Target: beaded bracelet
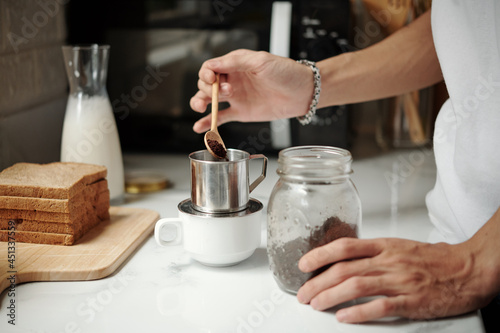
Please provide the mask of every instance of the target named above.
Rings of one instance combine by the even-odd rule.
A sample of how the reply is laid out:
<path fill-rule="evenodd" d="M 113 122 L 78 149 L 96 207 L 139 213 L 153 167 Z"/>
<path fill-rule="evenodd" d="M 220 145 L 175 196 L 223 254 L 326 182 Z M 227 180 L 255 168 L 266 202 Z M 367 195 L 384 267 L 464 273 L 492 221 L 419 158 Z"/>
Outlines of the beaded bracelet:
<path fill-rule="evenodd" d="M 311 104 L 307 113 L 303 116 L 297 117 L 298 121 L 303 125 L 307 125 L 312 121 L 313 117 L 316 113 L 317 106 L 321 90 L 321 77 L 319 69 L 316 67 L 316 63 L 312 61 L 302 59 L 297 61 L 298 63 L 303 64 L 311 68 L 313 73 L 314 83 L 314 92 Z"/>

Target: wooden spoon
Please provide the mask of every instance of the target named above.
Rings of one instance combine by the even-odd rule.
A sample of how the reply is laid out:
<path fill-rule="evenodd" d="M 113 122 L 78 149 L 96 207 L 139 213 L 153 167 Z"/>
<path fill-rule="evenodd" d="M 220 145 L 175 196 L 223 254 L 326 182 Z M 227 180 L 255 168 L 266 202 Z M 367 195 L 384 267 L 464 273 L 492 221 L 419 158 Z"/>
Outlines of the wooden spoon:
<path fill-rule="evenodd" d="M 227 159 L 227 151 L 223 141 L 218 132 L 217 126 L 218 106 L 219 82 L 219 75 L 217 72 L 215 81 L 212 85 L 212 111 L 211 126 L 211 130 L 207 131 L 205 135 L 204 140 L 207 149 L 215 158 L 222 159 Z"/>

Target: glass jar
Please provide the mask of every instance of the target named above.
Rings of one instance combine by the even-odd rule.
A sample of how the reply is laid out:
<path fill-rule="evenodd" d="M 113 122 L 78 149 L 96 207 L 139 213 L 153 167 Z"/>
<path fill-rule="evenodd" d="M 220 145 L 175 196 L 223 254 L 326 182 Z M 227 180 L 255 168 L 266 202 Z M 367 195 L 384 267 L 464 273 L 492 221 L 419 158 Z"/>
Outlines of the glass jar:
<path fill-rule="evenodd" d="M 277 173 L 280 177 L 274 187 L 269 200 L 267 217 L 268 227 L 267 251 L 270 263 L 270 268 L 279 287 L 284 291 L 295 294 L 304 283 L 327 268 L 323 267 L 312 273 L 303 273 L 298 268 L 298 261 L 306 253 L 312 249 L 326 244 L 338 238 L 345 237 L 357 237 L 361 226 L 361 203 L 356 189 L 350 178 L 352 158 L 350 152 L 344 149 L 324 146 L 300 146 L 284 149 L 279 153 Z"/>

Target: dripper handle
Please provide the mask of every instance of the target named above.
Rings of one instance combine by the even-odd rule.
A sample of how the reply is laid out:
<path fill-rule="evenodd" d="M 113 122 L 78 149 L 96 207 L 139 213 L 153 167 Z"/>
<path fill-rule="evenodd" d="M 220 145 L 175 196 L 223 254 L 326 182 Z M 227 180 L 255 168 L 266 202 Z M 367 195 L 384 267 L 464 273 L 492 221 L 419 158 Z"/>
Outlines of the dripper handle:
<path fill-rule="evenodd" d="M 266 178 L 267 168 L 267 164 L 268 160 L 266 156 L 262 154 L 257 154 L 253 155 L 250 155 L 249 158 L 250 160 L 254 159 L 261 158 L 263 159 L 262 166 L 262 170 L 260 176 L 251 183 L 249 187 L 249 193 L 250 193 Z"/>

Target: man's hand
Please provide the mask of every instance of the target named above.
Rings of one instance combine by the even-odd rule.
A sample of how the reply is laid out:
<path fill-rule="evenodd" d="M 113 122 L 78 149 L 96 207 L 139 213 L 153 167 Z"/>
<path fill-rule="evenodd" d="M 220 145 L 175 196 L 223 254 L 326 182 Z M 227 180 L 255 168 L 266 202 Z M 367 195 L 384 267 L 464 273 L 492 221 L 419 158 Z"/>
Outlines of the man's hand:
<path fill-rule="evenodd" d="M 365 240 L 349 238 L 343 238 L 315 249 L 303 256 L 299 262 L 299 268 L 305 272 L 310 272 L 325 265 L 335 263 L 329 269 L 305 283 L 298 292 L 297 297 L 300 302 L 310 304 L 314 309 L 323 310 L 353 299 L 370 296 L 385 296 L 366 303 L 339 310 L 336 315 L 340 322 L 363 322 L 389 316 L 399 316 L 416 319 L 433 318 L 462 314 L 477 309 L 486 304 L 493 297 L 492 293 L 494 273 L 481 268 L 475 254 L 479 252 L 468 242 L 456 245 L 443 243 L 431 244 L 401 239 L 381 239 Z"/>
<path fill-rule="evenodd" d="M 301 116 L 307 112 L 313 95 L 313 75 L 311 69 L 288 58 L 279 57 L 263 51 L 259 52 L 247 50 L 236 50 L 221 57 L 208 60 L 203 64 L 199 72 L 198 86 L 199 90 L 190 100 L 191 108 L 198 112 L 205 112 L 207 106 L 211 101 L 211 94 L 212 84 L 215 79 L 215 73 L 220 73 L 220 94 L 219 101 L 228 101 L 231 107 L 219 111 L 218 121 L 219 125 L 232 121 L 242 121 L 247 122 L 264 121 Z M 204 132 L 210 128 L 211 115 L 207 115 L 196 122 L 193 128 L 198 133 Z"/>

